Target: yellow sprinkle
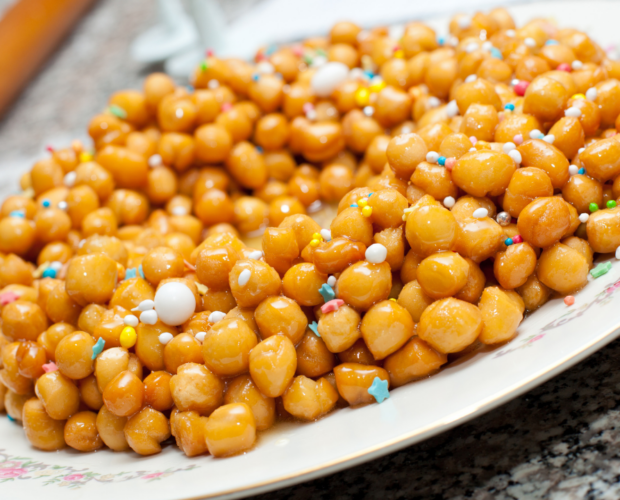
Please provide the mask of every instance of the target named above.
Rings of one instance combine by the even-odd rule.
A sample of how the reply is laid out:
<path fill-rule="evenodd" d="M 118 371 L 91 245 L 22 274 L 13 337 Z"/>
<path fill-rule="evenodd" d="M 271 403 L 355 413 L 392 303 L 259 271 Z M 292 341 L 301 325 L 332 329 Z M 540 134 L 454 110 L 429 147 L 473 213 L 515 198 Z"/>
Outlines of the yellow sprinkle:
<path fill-rule="evenodd" d="M 396 302 L 396 299 L 395 298 L 391 298 L 388 300 Z"/>
<path fill-rule="evenodd" d="M 409 207 L 409 208 L 404 209 L 404 213 L 407 214 L 413 211 L 413 207 Z"/>
<path fill-rule="evenodd" d="M 196 282 L 197 292 L 198 290 L 199 295 L 204 295 L 207 293 L 208 289 L 208 287 L 200 283 Z"/>
<path fill-rule="evenodd" d="M 362 208 L 367 206 L 367 199 L 365 198 L 360 198 L 357 203 L 359 207 L 363 207 Z"/>
<path fill-rule="evenodd" d="M 379 92 L 384 88 L 386 87 L 386 83 L 382 80 L 381 81 L 374 83 L 370 86 L 370 91 L 373 92 Z"/>
<path fill-rule="evenodd" d="M 577 93 L 572 96 L 571 99 L 584 99 L 587 97 L 582 93 Z"/>
<path fill-rule="evenodd" d="M 45 262 L 39 266 L 33 273 L 33 277 L 36 279 L 40 278 L 45 270 L 49 267 L 50 263 L 51 262 Z"/>
<path fill-rule="evenodd" d="M 357 90 L 355 94 L 355 99 L 358 106 L 363 107 L 367 106 L 369 102 L 370 93 L 368 89 L 363 87 Z"/>
<path fill-rule="evenodd" d="M 136 344 L 137 338 L 137 334 L 134 328 L 130 326 L 125 326 L 121 332 L 120 338 L 120 342 L 121 346 L 127 349 L 131 348 Z"/>
<path fill-rule="evenodd" d="M 315 247 L 317 247 L 320 243 L 321 242 L 317 239 L 312 239 L 310 243 L 310 246 Z"/>
<path fill-rule="evenodd" d="M 312 236 L 312 238 L 320 241 L 322 238 L 320 234 L 321 233 L 314 233 Z"/>
<path fill-rule="evenodd" d="M 405 56 L 404 51 L 399 49 L 400 50 L 395 51 L 394 53 L 394 57 L 396 58 L 403 59 Z"/>
<path fill-rule="evenodd" d="M 369 217 L 372 213 L 372 207 L 368 206 L 365 206 L 362 210 L 362 215 L 365 217 Z"/>
<path fill-rule="evenodd" d="M 79 158 L 81 163 L 92 161 L 93 157 L 93 155 L 89 153 L 85 152 L 81 152 Z"/>

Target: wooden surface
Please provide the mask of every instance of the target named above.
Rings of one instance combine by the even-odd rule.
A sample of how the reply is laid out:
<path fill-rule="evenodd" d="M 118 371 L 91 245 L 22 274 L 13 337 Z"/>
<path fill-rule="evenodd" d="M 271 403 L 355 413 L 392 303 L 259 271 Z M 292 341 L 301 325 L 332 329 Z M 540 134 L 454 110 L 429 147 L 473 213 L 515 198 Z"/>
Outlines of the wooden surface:
<path fill-rule="evenodd" d="M 28 81 L 88 7 L 95 0 L 20 0 L 7 9 L 0 21 L 0 90 L 0 114 L 9 106 Z"/>

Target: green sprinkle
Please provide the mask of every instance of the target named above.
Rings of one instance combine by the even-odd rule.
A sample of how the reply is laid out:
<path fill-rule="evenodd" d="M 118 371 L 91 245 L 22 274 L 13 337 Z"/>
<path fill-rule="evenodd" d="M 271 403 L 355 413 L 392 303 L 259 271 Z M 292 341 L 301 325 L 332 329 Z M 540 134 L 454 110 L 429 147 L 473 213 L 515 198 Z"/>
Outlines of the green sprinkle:
<path fill-rule="evenodd" d="M 207 70 L 208 66 L 206 60 L 201 63 L 200 67 L 203 72 Z"/>
<path fill-rule="evenodd" d="M 108 109 L 113 115 L 121 119 L 126 119 L 127 117 L 127 112 L 123 109 L 120 107 L 116 105 L 111 105 Z"/>
<path fill-rule="evenodd" d="M 595 212 L 599 210 L 599 208 L 597 204 L 595 203 L 591 203 L 590 202 L 589 207 L 590 212 Z"/>
<path fill-rule="evenodd" d="M 593 269 L 589 272 L 594 278 L 598 278 L 603 275 L 607 273 L 611 270 L 612 266 L 613 265 L 609 262 L 605 262 L 607 263 L 602 263 L 598 265 Z"/>
<path fill-rule="evenodd" d="M 606 204 L 606 205 L 608 209 L 612 209 L 616 207 L 617 205 L 616 201 L 614 200 L 608 200 Z"/>

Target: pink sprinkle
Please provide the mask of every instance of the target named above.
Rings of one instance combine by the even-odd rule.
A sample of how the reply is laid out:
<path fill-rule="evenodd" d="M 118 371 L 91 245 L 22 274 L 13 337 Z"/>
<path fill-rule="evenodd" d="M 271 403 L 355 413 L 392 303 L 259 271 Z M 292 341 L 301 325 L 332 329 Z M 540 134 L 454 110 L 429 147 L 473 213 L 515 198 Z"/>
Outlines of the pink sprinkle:
<path fill-rule="evenodd" d="M 450 171 L 452 170 L 456 163 L 456 159 L 454 157 L 450 157 L 446 159 L 445 164 L 445 168 Z"/>
<path fill-rule="evenodd" d="M 333 311 L 337 311 L 339 307 L 343 305 L 344 303 L 345 302 L 341 299 L 334 299 L 327 302 L 322 306 L 321 307 L 321 311 L 325 314 Z"/>
<path fill-rule="evenodd" d="M 574 296 L 569 295 L 564 298 L 564 302 L 567 306 L 571 306 L 575 303 L 575 299 Z"/>
<path fill-rule="evenodd" d="M 53 362 L 49 362 L 51 363 L 43 364 L 42 367 L 45 373 L 48 373 L 53 372 L 58 370 L 58 369 L 57 365 Z"/>
<path fill-rule="evenodd" d="M 512 238 L 514 244 L 521 243 L 523 242 L 523 239 L 521 235 L 517 235 L 513 237 Z"/>
<path fill-rule="evenodd" d="M 524 80 L 520 80 L 514 87 L 514 89 L 515 93 L 519 96 L 524 96 L 525 93 L 530 84 L 530 82 Z"/>
<path fill-rule="evenodd" d="M 51 153 L 55 152 L 54 151 L 54 148 L 50 145 L 49 144 L 46 148 L 47 151 Z"/>
<path fill-rule="evenodd" d="M 474 136 L 472 136 L 469 138 L 472 144 L 475 145 L 477 142 L 478 141 L 476 137 Z"/>
<path fill-rule="evenodd" d="M 226 102 L 222 104 L 221 109 L 222 112 L 226 112 L 232 109 L 232 104 L 228 102 Z"/>
<path fill-rule="evenodd" d="M 314 107 L 312 103 L 308 102 L 304 104 L 302 110 L 303 108 L 304 113 L 306 114 L 311 111 L 312 111 Z"/>
<path fill-rule="evenodd" d="M 523 135 L 521 134 L 517 134 L 513 137 L 513 141 L 515 145 L 521 145 L 523 142 Z"/>
<path fill-rule="evenodd" d="M 295 56 L 299 57 L 303 56 L 303 47 L 299 45 L 297 45 L 292 47 L 292 51 Z"/>
<path fill-rule="evenodd" d="M 214 51 L 212 49 L 208 49 L 206 52 L 207 57 L 212 57 L 214 55 Z"/>
<path fill-rule="evenodd" d="M 21 297 L 11 291 L 8 291 L 1 294 L 0 295 L 0 305 L 6 305 L 11 303 L 19 299 Z"/>
<path fill-rule="evenodd" d="M 571 65 L 570 65 L 567 63 L 561 63 L 563 64 L 559 64 L 556 69 L 559 71 L 563 71 L 570 72 L 572 71 Z"/>

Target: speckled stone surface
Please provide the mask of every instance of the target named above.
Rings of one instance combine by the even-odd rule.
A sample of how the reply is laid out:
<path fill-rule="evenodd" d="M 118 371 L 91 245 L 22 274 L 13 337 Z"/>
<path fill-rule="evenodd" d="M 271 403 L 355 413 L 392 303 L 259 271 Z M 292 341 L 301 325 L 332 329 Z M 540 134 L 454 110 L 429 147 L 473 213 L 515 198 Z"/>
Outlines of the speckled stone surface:
<path fill-rule="evenodd" d="M 445 499 L 466 499 L 620 499 L 620 339 L 583 362 L 524 396 L 453 430 L 399 452 L 324 478 L 256 497 L 261 500 Z M 145 68 L 130 59 L 127 52 L 128 43 L 141 31 L 154 22 L 153 0 L 103 0 L 95 6 L 0 122 L 0 167 L 5 178 L 11 170 L 28 168 L 30 159 L 41 152 L 46 142 L 83 136 L 88 118 L 104 106 L 109 95 L 115 90 L 139 86 L 144 75 L 156 68 Z M 221 0 L 230 18 L 241 8 L 257 0 Z M 11 0 L 0 0 L 1 7 Z"/>

